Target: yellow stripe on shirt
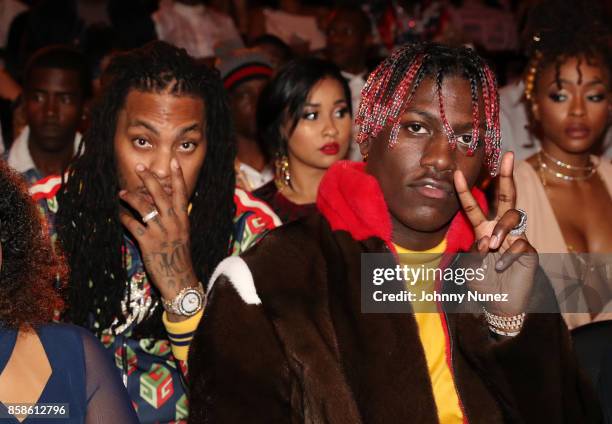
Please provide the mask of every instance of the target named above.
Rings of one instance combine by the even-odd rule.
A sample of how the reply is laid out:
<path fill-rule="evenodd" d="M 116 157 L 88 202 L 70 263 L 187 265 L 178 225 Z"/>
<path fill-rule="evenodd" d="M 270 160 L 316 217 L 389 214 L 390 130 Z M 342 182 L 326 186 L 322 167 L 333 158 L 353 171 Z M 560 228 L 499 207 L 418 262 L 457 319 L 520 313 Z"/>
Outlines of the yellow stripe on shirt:
<path fill-rule="evenodd" d="M 425 354 L 439 420 L 441 424 L 456 424 L 464 422 L 459 399 L 451 369 L 449 367 L 446 356 L 446 336 L 440 313 L 415 313 L 420 338 Z M 413 251 L 394 245 L 400 257 L 400 264 L 409 266 L 422 265 L 427 268 L 435 268 L 439 266 L 443 254 L 446 248 L 446 239 L 437 246 L 427 251 Z M 419 286 L 426 290 L 432 290 L 436 281 L 418 281 Z"/>

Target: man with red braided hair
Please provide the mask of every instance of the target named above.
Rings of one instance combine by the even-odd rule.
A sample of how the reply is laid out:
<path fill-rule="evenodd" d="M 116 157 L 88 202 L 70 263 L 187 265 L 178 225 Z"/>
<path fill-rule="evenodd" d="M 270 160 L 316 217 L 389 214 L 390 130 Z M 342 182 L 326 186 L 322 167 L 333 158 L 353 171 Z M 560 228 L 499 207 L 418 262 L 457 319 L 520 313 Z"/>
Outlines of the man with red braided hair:
<path fill-rule="evenodd" d="M 321 182 L 317 202 L 319 214 L 272 231 L 256 247 L 242 255 L 224 260 L 212 276 L 206 309 L 190 351 L 190 418 L 195 422 L 226 423 L 524 423 L 599 422 L 599 406 L 577 369 L 565 327 L 544 274 L 538 268 L 538 255 L 525 237 L 526 213 L 514 208 L 513 154 L 499 158 L 500 139 L 497 88 L 492 71 L 473 50 L 424 43 L 400 48 L 371 74 L 363 91 L 358 117 L 360 146 L 365 163 L 342 162 L 332 166 Z M 484 164 L 501 181 L 494 215 L 488 218 L 484 195 L 474 186 Z M 422 272 L 409 282 L 406 269 Z M 478 278 L 462 278 L 470 271 L 480 273 Z"/>

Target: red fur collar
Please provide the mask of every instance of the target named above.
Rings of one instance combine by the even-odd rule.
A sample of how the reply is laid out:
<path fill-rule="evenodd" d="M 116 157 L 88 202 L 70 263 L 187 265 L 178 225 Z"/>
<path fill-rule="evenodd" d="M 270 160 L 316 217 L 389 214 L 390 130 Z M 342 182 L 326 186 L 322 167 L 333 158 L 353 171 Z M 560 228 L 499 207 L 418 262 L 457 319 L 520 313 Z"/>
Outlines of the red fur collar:
<path fill-rule="evenodd" d="M 342 230 L 349 232 L 355 240 L 363 240 L 373 237 L 381 238 L 389 247 L 391 251 L 395 251 L 391 241 L 392 229 L 391 219 L 381 190 L 376 179 L 365 172 L 365 163 L 360 162 L 340 161 L 332 166 L 325 175 L 320 184 L 317 200 L 317 207 L 330 224 L 333 231 Z M 452 253 L 469 250 L 474 241 L 474 234 L 473 229 L 462 210 L 452 220 L 447 236 L 447 252 Z M 472 193 L 483 210 L 486 214 L 488 210 L 484 194 L 480 190 L 473 188 Z"/>

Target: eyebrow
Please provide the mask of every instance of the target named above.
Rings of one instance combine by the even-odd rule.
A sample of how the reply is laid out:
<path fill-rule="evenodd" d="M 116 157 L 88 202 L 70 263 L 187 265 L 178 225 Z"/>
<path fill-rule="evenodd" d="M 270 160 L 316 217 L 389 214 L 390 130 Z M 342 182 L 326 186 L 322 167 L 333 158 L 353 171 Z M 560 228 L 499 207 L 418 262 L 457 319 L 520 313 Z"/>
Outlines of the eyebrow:
<path fill-rule="evenodd" d="M 159 136 L 159 131 L 154 127 L 150 124 L 140 119 L 135 119 L 137 120 L 132 121 L 128 127 L 128 128 L 142 126 L 156 135 Z M 200 131 L 198 127 L 199 127 L 199 123 L 194 123 L 180 130 L 179 135 L 180 137 L 187 133 L 193 131 Z"/>
<path fill-rule="evenodd" d="M 143 127 L 150 131 L 156 135 L 159 136 L 159 134 L 158 130 L 148 123 L 139 119 L 134 119 L 128 126 L 128 128 L 135 127 Z"/>
<path fill-rule="evenodd" d="M 199 123 L 195 123 L 191 125 L 182 129 L 181 128 L 180 134 L 181 136 L 189 132 L 194 131 L 200 131 L 199 128 Z"/>
<path fill-rule="evenodd" d="M 605 85 L 604 81 L 599 78 L 597 78 L 581 85 L 589 86 L 598 85 L 598 84 Z M 575 85 L 577 84 L 575 82 L 564 79 L 559 79 L 558 83 L 562 84 Z M 558 80 L 554 80 L 548 85 L 549 87 L 554 84 L 556 85 Z"/>
<path fill-rule="evenodd" d="M 429 120 L 438 121 L 441 119 L 428 112 L 420 110 L 412 109 L 408 108 L 404 113 L 413 113 L 421 116 Z M 459 124 L 453 128 L 453 132 L 458 133 L 472 130 L 473 126 L 472 122 Z M 483 123 L 479 123 L 479 130 L 485 130 L 482 124 Z"/>
<path fill-rule="evenodd" d="M 310 103 L 308 102 L 304 104 L 304 107 L 319 107 L 322 105 L 319 103 Z M 343 103 L 348 103 L 347 100 L 343 99 L 339 99 L 334 102 L 334 105 L 337 105 Z"/>
<path fill-rule="evenodd" d="M 470 122 L 471 123 L 466 123 L 457 125 L 453 130 L 456 133 L 462 133 L 467 131 L 471 132 L 473 128 L 473 124 Z M 482 124 L 478 123 L 480 124 L 478 128 L 479 131 L 483 131 L 486 129 L 485 128 Z"/>
<path fill-rule="evenodd" d="M 436 120 L 439 119 L 430 113 L 422 110 L 420 110 L 414 109 L 410 108 L 409 108 L 403 113 L 411 113 L 419 115 L 427 119 L 432 120 Z"/>
<path fill-rule="evenodd" d="M 30 92 L 43 93 L 52 93 L 56 95 L 77 95 L 79 91 L 59 91 L 55 92 L 44 87 L 33 87 L 29 89 Z"/>

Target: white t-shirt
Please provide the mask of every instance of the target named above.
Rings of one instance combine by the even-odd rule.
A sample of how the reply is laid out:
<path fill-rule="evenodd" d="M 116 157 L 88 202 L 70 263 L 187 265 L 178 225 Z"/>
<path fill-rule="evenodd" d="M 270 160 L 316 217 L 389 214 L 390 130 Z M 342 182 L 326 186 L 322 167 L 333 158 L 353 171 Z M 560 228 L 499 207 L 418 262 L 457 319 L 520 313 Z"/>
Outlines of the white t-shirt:
<path fill-rule="evenodd" d="M 18 173 L 23 173 L 36 168 L 28 146 L 30 131 L 29 127 L 25 126 L 19 135 L 15 139 L 8 153 L 7 161 L 8 165 L 15 169 Z M 74 152 L 77 153 L 82 136 L 81 134 L 77 132 L 74 139 Z"/>
<path fill-rule="evenodd" d="M 201 5 L 193 6 L 167 0 L 162 0 L 157 11 L 152 16 L 159 39 L 185 49 L 192 57 L 201 58 L 214 56 L 214 49 L 217 44 L 232 40 L 238 40 L 242 43 L 240 35 L 232 19 L 228 16 Z"/>
<path fill-rule="evenodd" d="M 361 92 L 366 82 L 366 76 L 365 72 L 360 74 L 355 75 L 345 71 L 342 71 L 342 75 L 347 79 L 351 93 L 351 103 L 353 114 L 353 120 L 352 137 L 347 159 L 354 161 L 362 161 L 362 156 L 358 145 L 355 141 L 358 133 L 359 128 L 355 123 L 355 119 L 358 113 L 360 101 L 361 101 Z"/>
<path fill-rule="evenodd" d="M 300 40 L 304 42 L 310 42 L 309 47 L 310 51 L 314 51 L 322 49 L 326 46 L 326 40 L 325 36 L 318 26 L 315 17 L 311 16 L 304 16 L 292 14 L 282 11 L 268 9 L 264 9 L 263 12 L 265 19 L 265 29 L 267 34 L 275 35 L 287 44 L 291 45 Z"/>
<path fill-rule="evenodd" d="M 10 26 L 13 20 L 20 14 L 28 9 L 26 5 L 18 1 L 14 0 L 0 0 L 0 47 L 4 48 L 6 45 Z"/>
<path fill-rule="evenodd" d="M 252 191 L 256 190 L 274 179 L 274 173 L 271 167 L 267 166 L 260 172 L 246 163 L 240 162 L 239 165 L 239 169 L 246 179 Z"/>

